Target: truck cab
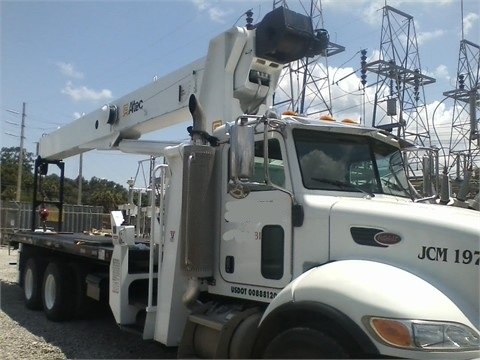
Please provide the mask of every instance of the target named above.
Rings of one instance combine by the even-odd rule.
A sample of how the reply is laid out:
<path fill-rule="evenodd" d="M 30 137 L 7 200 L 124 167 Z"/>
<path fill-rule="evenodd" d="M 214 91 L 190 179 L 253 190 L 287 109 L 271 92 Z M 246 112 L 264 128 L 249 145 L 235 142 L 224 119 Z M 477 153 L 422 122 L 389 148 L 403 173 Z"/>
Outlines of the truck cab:
<path fill-rule="evenodd" d="M 220 127 L 213 133 L 218 140 L 211 173 L 214 178 L 210 196 L 215 199 L 210 205 L 198 204 L 206 217 L 213 216 L 211 275 L 204 279 L 200 293 L 247 301 L 259 308 L 258 322 L 251 329 L 256 336 L 252 346 L 254 356 L 281 357 L 313 356 L 330 357 L 387 355 L 411 358 L 450 358 L 453 351 L 458 358 L 478 357 L 479 335 L 479 216 L 475 211 L 417 203 L 418 195 L 407 179 L 401 149 L 411 145 L 387 132 L 350 123 L 325 121 L 296 116 L 269 119 L 258 116 L 243 119 Z M 301 351 L 293 339 L 306 341 Z M 165 233 L 173 233 L 167 222 Z"/>

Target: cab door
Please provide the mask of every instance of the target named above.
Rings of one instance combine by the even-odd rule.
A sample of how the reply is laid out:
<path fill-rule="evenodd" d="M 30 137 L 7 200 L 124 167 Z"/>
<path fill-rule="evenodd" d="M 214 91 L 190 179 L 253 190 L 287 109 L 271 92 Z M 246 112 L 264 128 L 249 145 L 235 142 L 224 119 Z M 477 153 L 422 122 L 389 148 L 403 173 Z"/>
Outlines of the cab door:
<path fill-rule="evenodd" d="M 246 285 L 262 286 L 280 288 L 288 284 L 292 277 L 291 261 L 292 243 L 292 201 L 290 195 L 283 191 L 263 186 L 251 190 L 249 195 L 244 198 L 239 199 L 227 194 L 223 203 L 222 216 L 220 250 L 220 272 L 223 279 L 228 282 Z M 277 137 L 269 140 L 269 171 L 272 182 L 281 187 L 289 187 L 289 182 L 284 162 L 284 148 L 282 139 L 277 133 Z M 263 140 L 255 143 L 255 181 L 261 182 L 264 175 Z"/>

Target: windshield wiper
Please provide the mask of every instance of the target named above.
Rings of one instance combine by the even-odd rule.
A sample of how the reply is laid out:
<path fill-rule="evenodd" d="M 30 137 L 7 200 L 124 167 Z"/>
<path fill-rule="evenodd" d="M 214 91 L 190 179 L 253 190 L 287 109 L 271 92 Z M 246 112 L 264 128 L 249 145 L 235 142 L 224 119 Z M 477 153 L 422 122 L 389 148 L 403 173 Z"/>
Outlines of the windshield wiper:
<path fill-rule="evenodd" d="M 375 194 L 366 190 L 361 188 L 358 186 L 348 183 L 330 179 L 325 178 L 321 178 L 311 177 L 312 180 L 328 184 L 334 185 L 340 188 L 343 188 L 356 190 L 361 192 L 371 197 L 375 197 Z"/>

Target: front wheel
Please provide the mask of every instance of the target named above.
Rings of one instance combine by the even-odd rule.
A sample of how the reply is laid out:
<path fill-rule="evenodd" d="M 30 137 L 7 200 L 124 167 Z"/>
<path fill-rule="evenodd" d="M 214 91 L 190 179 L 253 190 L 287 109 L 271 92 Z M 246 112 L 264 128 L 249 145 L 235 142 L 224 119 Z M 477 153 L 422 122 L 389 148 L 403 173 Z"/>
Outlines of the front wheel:
<path fill-rule="evenodd" d="M 42 294 L 43 309 L 48 319 L 54 321 L 61 321 L 69 319 L 72 314 L 72 305 L 73 299 L 71 283 L 71 274 L 68 267 L 64 264 L 60 262 L 50 262 L 45 270 L 43 281 Z"/>
<path fill-rule="evenodd" d="M 347 351 L 333 338 L 323 331 L 308 327 L 299 326 L 287 329 L 274 336 L 272 340 L 267 344 L 262 353 L 262 358 L 299 358 L 306 359 L 310 358 L 323 359 L 344 359 L 350 357 Z"/>

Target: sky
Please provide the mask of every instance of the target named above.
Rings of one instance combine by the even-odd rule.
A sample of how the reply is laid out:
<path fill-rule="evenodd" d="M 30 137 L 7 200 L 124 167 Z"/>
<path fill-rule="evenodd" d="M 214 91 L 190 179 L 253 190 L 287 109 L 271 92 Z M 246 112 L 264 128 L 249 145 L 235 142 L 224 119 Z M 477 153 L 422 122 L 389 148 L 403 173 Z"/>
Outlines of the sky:
<path fill-rule="evenodd" d="M 245 11 L 252 9 L 255 24 L 273 8 L 273 0 L 255 0 L 105 1 L 0 1 L 0 34 L 1 38 L 0 79 L 0 95 L 1 147 L 19 146 L 22 103 L 26 102 L 24 147 L 35 154 L 36 143 L 43 134 L 51 132 L 81 116 L 102 107 L 106 103 L 129 93 L 207 54 L 210 39 L 234 26 L 245 26 Z M 443 92 L 455 89 L 460 43 L 463 27 L 463 38 L 476 44 L 480 44 L 480 1 L 471 0 L 447 0 L 322 0 L 323 27 L 330 33 L 330 40 L 345 47 L 345 51 L 329 58 L 321 64 L 328 70 L 333 114 L 339 118 L 347 117 L 362 121 L 363 113 L 362 99 L 367 98 L 364 122 L 370 117 L 374 87 L 368 87 L 364 96 L 360 90 L 360 49 L 367 49 L 368 62 L 378 58 L 382 28 L 382 9 L 385 3 L 413 17 L 422 74 L 435 78 L 437 82 L 424 87 L 425 104 L 441 135 L 440 144 L 448 144 L 453 112 L 453 101 L 444 100 Z M 115 151 L 93 151 L 83 154 L 83 177 L 89 180 L 93 177 L 115 181 L 125 186 L 128 179 L 137 176 L 137 186 L 142 187 L 148 170 L 147 157 L 130 155 Z M 183 124 L 150 134 L 142 139 L 171 140 L 186 139 L 190 118 Z M 66 177 L 77 178 L 79 170 L 79 156 L 65 159 Z M 289 9 L 304 13 L 304 7 L 309 7 L 310 0 L 286 0 Z M 376 75 L 368 74 L 368 82 L 375 82 Z"/>

